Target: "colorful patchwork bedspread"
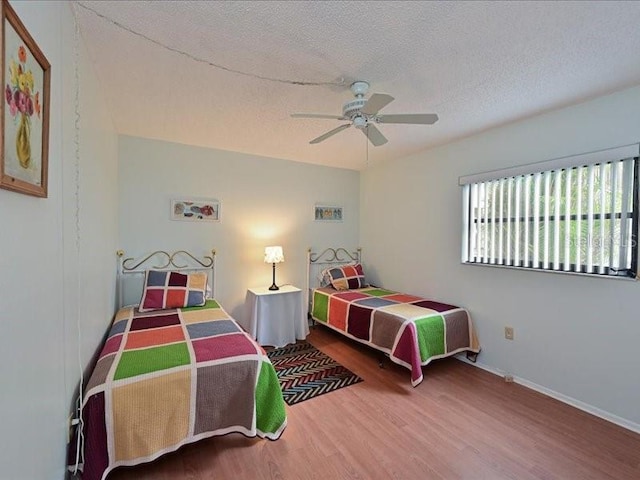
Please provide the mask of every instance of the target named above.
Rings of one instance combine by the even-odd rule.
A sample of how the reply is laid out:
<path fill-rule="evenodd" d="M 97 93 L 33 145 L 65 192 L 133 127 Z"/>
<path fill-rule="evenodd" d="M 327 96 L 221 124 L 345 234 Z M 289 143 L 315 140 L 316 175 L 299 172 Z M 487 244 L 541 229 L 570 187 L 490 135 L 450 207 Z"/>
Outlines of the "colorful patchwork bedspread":
<path fill-rule="evenodd" d="M 148 462 L 185 444 L 209 437 L 234 432 L 273 439 L 278 439 L 287 424 L 283 398 L 276 373 L 266 354 L 215 301 L 209 300 L 204 306 L 142 313 L 131 307 L 121 309 L 117 314 L 94 370 L 87 384 L 82 413 L 83 420 L 84 450 L 83 480 L 104 479 L 109 471 L 118 466 Z"/>
<path fill-rule="evenodd" d="M 313 290 L 312 307 L 312 319 L 319 321 L 353 339 L 387 353 L 392 361 L 411 370 L 412 386 L 418 385 L 423 379 L 421 366 L 427 365 L 432 360 L 449 356 L 464 351 L 477 353 L 481 350 L 469 314 L 465 309 L 414 296 L 374 287 L 344 291 L 338 291 L 328 287 Z"/>

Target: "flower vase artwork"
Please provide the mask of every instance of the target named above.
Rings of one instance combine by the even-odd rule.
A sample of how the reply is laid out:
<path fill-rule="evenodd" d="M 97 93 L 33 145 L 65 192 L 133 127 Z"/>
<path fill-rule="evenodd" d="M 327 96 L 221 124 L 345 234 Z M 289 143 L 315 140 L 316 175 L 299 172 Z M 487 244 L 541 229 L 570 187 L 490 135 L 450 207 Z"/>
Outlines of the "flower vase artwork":
<path fill-rule="evenodd" d="M 27 169 L 31 166 L 31 118 L 34 113 L 40 118 L 41 113 L 40 92 L 34 92 L 34 78 L 31 70 L 26 68 L 27 52 L 25 46 L 19 45 L 17 53 L 17 61 L 12 57 L 9 63 L 9 80 L 5 89 L 5 98 L 11 116 L 17 124 L 15 143 L 17 157 L 22 168 Z"/>
<path fill-rule="evenodd" d="M 49 119 L 51 68 L 50 64 L 7 0 L 0 0 L 0 19 L 3 23 L 1 47 L 2 53 L 2 85 L 4 89 L 4 100 L 0 99 L 0 183 L 0 188 L 24 194 L 47 198 L 48 168 Z"/>

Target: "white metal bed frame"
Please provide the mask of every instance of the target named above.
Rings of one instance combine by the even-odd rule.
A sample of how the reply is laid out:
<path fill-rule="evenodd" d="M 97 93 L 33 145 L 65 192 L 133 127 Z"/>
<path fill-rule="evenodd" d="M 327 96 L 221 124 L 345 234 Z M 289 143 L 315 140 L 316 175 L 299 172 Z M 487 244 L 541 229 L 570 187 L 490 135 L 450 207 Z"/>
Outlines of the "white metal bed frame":
<path fill-rule="evenodd" d="M 138 260 L 132 257 L 126 258 L 124 250 L 118 250 L 116 253 L 118 257 L 117 294 L 117 300 L 118 308 L 123 308 L 123 287 L 125 275 L 135 274 L 142 275 L 149 269 L 164 271 L 179 271 L 186 272 L 205 271 L 211 273 L 207 275 L 208 281 L 208 285 L 211 291 L 211 297 L 215 299 L 215 268 L 216 250 L 212 249 L 209 255 L 204 255 L 199 257 L 185 250 L 178 250 L 171 253 L 163 250 L 157 250 Z"/>
<path fill-rule="evenodd" d="M 311 290 L 320 286 L 320 275 L 323 270 L 351 263 L 361 263 L 362 259 L 362 249 L 359 247 L 351 251 L 345 247 L 327 248 L 319 253 L 312 252 L 312 247 L 309 247 L 307 254 L 307 283 L 305 293 L 308 317 L 310 317 L 311 309 L 311 301 L 310 294 Z"/>

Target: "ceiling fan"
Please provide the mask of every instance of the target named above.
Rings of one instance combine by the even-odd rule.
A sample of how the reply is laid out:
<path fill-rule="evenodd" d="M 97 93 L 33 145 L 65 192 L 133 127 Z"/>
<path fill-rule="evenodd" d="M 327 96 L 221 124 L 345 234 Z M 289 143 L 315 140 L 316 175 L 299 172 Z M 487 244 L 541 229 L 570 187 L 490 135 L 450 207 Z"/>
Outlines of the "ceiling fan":
<path fill-rule="evenodd" d="M 363 132 L 374 146 L 381 146 L 388 141 L 375 125 L 376 123 L 403 124 L 420 124 L 431 125 L 438 121 L 438 114 L 399 114 L 381 115 L 377 113 L 395 99 L 391 95 L 374 93 L 368 99 L 364 98 L 369 88 L 369 84 L 365 81 L 357 81 L 351 84 L 350 89 L 356 98 L 343 104 L 342 116 L 334 115 L 297 113 L 290 116 L 294 118 L 319 118 L 324 119 L 347 120 L 351 122 L 339 126 L 310 141 L 309 144 L 317 144 L 342 131 L 352 126 L 352 125 Z"/>

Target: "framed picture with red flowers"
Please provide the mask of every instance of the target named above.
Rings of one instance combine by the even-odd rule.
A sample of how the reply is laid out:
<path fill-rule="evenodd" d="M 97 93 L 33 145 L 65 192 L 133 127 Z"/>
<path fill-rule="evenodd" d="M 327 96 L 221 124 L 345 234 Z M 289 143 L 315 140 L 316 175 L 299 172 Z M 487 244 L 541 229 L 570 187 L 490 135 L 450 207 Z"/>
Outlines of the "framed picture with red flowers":
<path fill-rule="evenodd" d="M 40 197 L 47 198 L 50 88 L 50 64 L 15 12 L 6 0 L 0 0 L 1 19 L 2 83 L 4 93 L 0 112 L 1 124 L 0 149 L 0 188 Z"/>
<path fill-rule="evenodd" d="M 171 202 L 171 220 L 202 222 L 220 222 L 220 201 L 212 199 L 173 199 Z"/>

